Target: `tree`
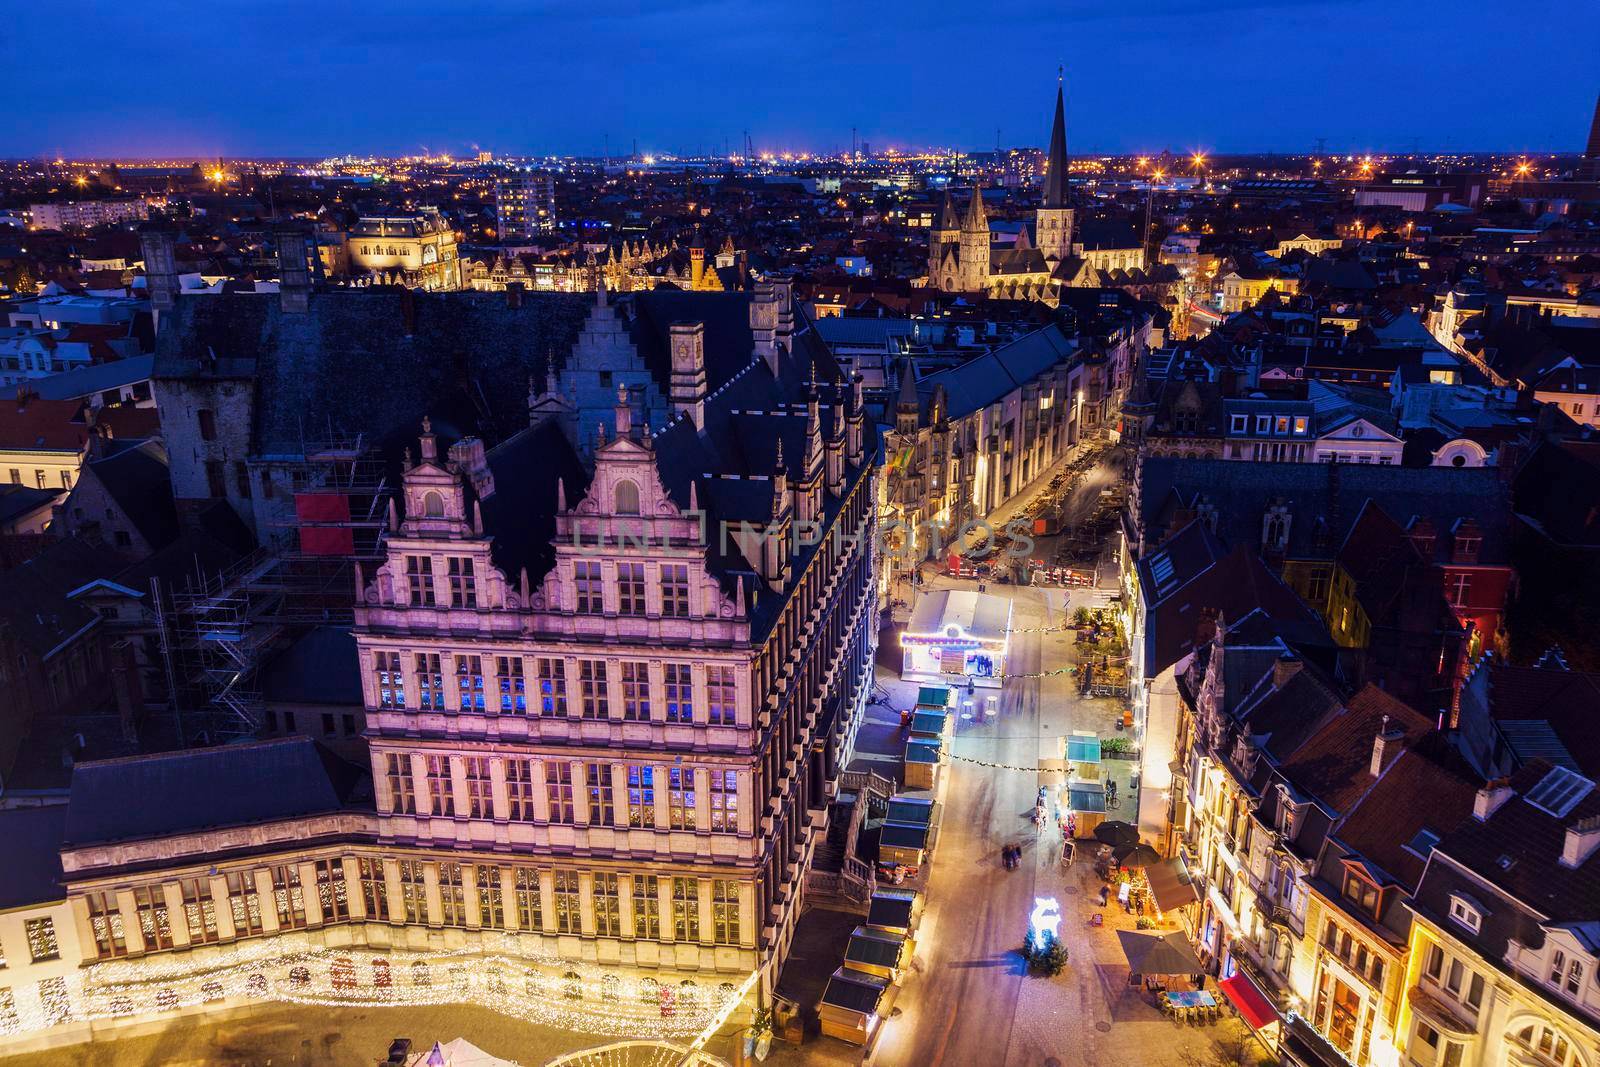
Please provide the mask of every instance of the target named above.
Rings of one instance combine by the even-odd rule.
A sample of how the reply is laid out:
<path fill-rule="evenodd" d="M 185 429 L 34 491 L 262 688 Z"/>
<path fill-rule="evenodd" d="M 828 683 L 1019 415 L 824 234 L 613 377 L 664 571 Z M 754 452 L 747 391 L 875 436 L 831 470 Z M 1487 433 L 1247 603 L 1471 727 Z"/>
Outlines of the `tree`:
<path fill-rule="evenodd" d="M 1031 930 L 1022 947 L 1022 954 L 1027 963 L 1029 973 L 1046 977 L 1053 977 L 1061 973 L 1066 967 L 1069 957 L 1068 949 L 1055 934 L 1048 931 L 1039 931 L 1036 937 Z"/>

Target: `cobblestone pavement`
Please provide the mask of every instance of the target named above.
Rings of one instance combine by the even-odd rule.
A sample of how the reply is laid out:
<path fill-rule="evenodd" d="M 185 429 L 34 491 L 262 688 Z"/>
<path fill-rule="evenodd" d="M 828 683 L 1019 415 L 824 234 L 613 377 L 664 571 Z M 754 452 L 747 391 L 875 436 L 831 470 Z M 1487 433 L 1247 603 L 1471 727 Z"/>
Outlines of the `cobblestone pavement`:
<path fill-rule="evenodd" d="M 1105 926 L 1090 927 L 1090 916 L 1098 910 L 1098 880 L 1088 860 L 1063 868 L 1060 834 L 1034 830 L 1030 816 L 1039 785 L 1051 784 L 1036 772 L 1006 770 L 953 758 L 947 767 L 942 826 L 934 855 L 915 965 L 871 1058 L 882 1067 L 990 1067 L 1001 1064 L 1023 1067 L 1116 1064 L 1192 1067 L 1250 1060 L 1258 1049 L 1245 1043 L 1237 1021 L 1195 1028 L 1174 1023 L 1127 983 L 1129 972 L 1115 933 L 1133 923 L 1114 906 L 1105 910 Z M 1036 767 L 1042 740 L 1079 728 L 1111 736 L 1116 701 L 1079 699 L 1071 676 L 1010 680 L 1002 691 L 998 719 L 960 721 L 951 754 L 988 763 Z M 1065 973 L 1053 979 L 1026 977 L 1018 951 L 1035 897 L 1056 897 L 1071 961 Z M 1093 593 L 990 585 L 988 591 L 1013 596 L 1015 628 L 1059 625 Z M 1014 634 L 1007 669 L 1014 676 L 1064 664 L 1073 635 L 1064 631 Z M 1003 868 L 999 850 L 1008 841 L 1024 844 L 1024 865 L 1016 871 Z M 1124 788 L 1129 764 L 1113 765 Z M 899 681 L 886 681 L 900 702 Z"/>

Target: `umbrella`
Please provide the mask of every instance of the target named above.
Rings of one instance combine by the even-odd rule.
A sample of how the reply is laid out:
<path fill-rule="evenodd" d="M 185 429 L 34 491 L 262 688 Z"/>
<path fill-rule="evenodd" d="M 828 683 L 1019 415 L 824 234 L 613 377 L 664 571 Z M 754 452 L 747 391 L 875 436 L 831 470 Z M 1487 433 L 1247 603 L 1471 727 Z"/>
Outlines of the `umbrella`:
<path fill-rule="evenodd" d="M 1113 851 L 1113 858 L 1119 866 L 1130 867 L 1147 867 L 1155 865 L 1161 861 L 1161 856 L 1150 846 L 1141 842 L 1130 845 L 1117 846 Z"/>
<path fill-rule="evenodd" d="M 1094 835 L 1099 841 L 1115 846 L 1120 846 L 1137 844 L 1139 840 L 1139 833 L 1136 827 L 1125 822 L 1117 821 L 1107 821 L 1102 823 L 1094 829 Z"/>
<path fill-rule="evenodd" d="M 1117 930 L 1119 941 L 1132 971 L 1139 974 L 1194 974 L 1202 971 L 1201 964 L 1182 933 L 1174 931 L 1164 935 L 1159 935 L 1129 930 Z"/>

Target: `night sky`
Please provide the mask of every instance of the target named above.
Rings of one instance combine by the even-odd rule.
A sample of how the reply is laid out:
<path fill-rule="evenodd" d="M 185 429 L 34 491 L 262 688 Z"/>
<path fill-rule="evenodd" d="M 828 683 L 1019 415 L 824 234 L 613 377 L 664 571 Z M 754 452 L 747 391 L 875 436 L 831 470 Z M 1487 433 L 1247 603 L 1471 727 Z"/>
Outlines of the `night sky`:
<path fill-rule="evenodd" d="M 1593 51 L 1593 14 L 1571 0 L 1159 0 L 1032 3 L 812 1 L 806 4 L 693 0 L 626 2 L 400 0 L 356 6 L 336 0 L 82 2 L 49 0 L 14 5 L 0 34 L 0 85 L 7 89 L 0 156 L 191 155 L 248 156 L 487 149 L 518 154 L 610 152 L 719 150 L 749 130 L 758 149 L 827 151 L 849 148 L 852 124 L 872 146 L 981 148 L 1045 142 L 1057 63 L 1067 67 L 1069 146 L 1073 151 L 1310 151 L 1321 136 L 1329 151 L 1478 150 L 1581 150 L 1600 77 Z"/>

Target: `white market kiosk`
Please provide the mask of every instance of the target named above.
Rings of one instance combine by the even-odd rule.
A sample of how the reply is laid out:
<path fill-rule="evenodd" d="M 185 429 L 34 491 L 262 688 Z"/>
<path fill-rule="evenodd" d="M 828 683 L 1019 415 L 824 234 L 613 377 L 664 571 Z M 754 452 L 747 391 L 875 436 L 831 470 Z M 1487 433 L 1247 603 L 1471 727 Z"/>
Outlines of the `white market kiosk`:
<path fill-rule="evenodd" d="M 903 656 L 902 676 L 903 680 L 1000 688 L 1004 675 L 1012 608 L 1010 598 L 963 590 L 937 590 L 922 594 L 901 641 Z"/>

